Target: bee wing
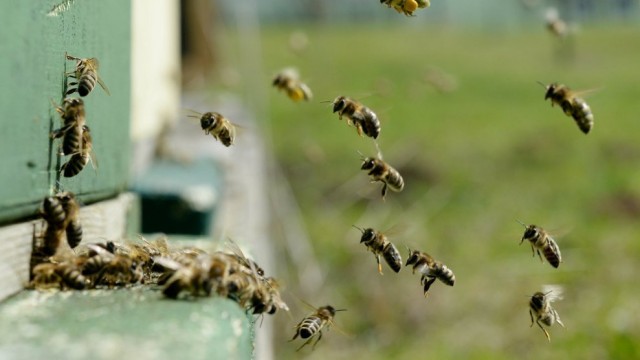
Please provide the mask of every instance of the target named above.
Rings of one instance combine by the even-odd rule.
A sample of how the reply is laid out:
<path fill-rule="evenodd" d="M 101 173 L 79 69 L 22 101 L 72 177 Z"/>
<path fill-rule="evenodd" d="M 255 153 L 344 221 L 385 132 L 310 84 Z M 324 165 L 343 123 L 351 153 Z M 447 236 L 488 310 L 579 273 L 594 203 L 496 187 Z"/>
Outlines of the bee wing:
<path fill-rule="evenodd" d="M 283 69 L 277 74 L 281 76 L 287 77 L 293 80 L 297 80 L 299 79 L 299 75 L 298 70 L 294 67 L 288 67 Z"/>
<path fill-rule="evenodd" d="M 583 90 L 572 91 L 572 95 L 575 97 L 587 97 L 596 92 L 600 91 L 603 88 L 599 87 L 597 88 L 595 88 Z"/>
<path fill-rule="evenodd" d="M 98 75 L 97 80 L 98 84 L 99 84 L 106 93 L 106 94 L 110 96 L 111 95 L 109 90 L 106 85 L 100 77 Z"/>
<path fill-rule="evenodd" d="M 559 14 L 557 8 L 553 7 L 550 7 L 546 9 L 545 14 L 545 20 L 549 22 L 555 21 L 559 19 Z"/>
<path fill-rule="evenodd" d="M 161 267 L 165 269 L 170 269 L 168 270 L 176 271 L 183 267 L 183 265 L 176 261 L 172 259 L 165 257 L 160 256 L 162 257 L 154 257 L 153 262 Z"/>
<path fill-rule="evenodd" d="M 561 285 L 553 284 L 544 284 L 542 287 L 542 292 L 546 294 L 547 297 L 550 302 L 558 301 L 563 299 L 563 288 Z"/>

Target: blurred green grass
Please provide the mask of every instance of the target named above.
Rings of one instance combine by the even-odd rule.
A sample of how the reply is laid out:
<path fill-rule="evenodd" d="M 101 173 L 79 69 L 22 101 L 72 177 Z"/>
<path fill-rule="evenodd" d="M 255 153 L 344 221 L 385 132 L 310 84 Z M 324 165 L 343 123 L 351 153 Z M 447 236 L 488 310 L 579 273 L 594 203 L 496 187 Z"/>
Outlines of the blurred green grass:
<path fill-rule="evenodd" d="M 379 23 L 375 26 L 314 26 L 261 29 L 262 71 L 270 75 L 287 66 L 296 66 L 316 97 L 309 103 L 294 103 L 273 88 L 268 94 L 269 130 L 276 156 L 291 183 L 316 252 L 328 279 L 314 294 L 298 294 L 315 303 L 349 308 L 335 320 L 351 337 L 330 330 L 309 357 L 319 359 L 338 358 L 399 359 L 436 358 L 499 359 L 640 358 L 639 288 L 633 282 L 639 272 L 640 160 L 640 94 L 638 85 L 640 56 L 637 27 L 612 26 L 584 27 L 575 40 L 573 57 L 560 59 L 557 41 L 541 29 L 511 33 L 474 32 L 408 23 L 404 25 Z M 418 276 L 405 269 L 396 275 L 384 264 L 385 276 L 378 276 L 374 258 L 359 242 L 359 232 L 350 225 L 379 228 L 401 228 L 391 238 L 406 256 L 404 244 L 429 252 L 456 272 L 457 282 L 452 289 L 436 282 L 427 300 L 422 297 Z M 383 126 L 379 141 L 385 159 L 405 176 L 405 191 L 388 194 L 386 202 L 379 200 L 380 185 L 370 184 L 360 166 L 358 151 L 372 155 L 376 153 L 371 139 L 361 138 L 332 112 L 329 104 L 319 102 L 341 95 L 354 96 L 378 113 Z M 545 90 L 535 81 L 564 83 L 575 89 L 598 89 L 586 98 L 595 116 L 595 126 L 588 136 L 581 133 L 571 118 L 543 100 Z M 567 328 L 552 327 L 550 345 L 538 327 L 530 328 L 526 297 L 550 282 L 565 286 L 564 300 L 555 304 Z M 524 229 L 515 220 L 541 225 L 555 234 L 565 262 L 557 270 L 533 257 L 528 244 L 517 246 Z M 284 315 L 277 336 L 278 358 L 297 358 L 294 345 L 285 342 L 293 333 L 292 327 L 308 310 L 294 307 L 293 322 Z M 458 90 L 447 94 L 438 93 L 423 80 L 430 65 L 437 67 L 457 78 Z M 289 37 L 294 30 L 303 30 L 309 38 L 309 47 L 299 55 L 288 50 Z M 228 59 L 238 56 L 235 33 L 228 33 Z M 264 85 L 246 76 L 240 89 Z M 295 282 L 286 288 L 295 293 Z"/>

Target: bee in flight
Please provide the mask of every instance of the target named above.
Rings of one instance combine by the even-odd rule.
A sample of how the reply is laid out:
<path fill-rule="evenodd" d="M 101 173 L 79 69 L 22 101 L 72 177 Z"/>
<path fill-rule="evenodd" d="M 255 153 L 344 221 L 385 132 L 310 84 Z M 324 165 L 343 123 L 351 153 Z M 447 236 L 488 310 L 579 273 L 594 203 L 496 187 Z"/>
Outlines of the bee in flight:
<path fill-rule="evenodd" d="M 542 228 L 533 224 L 528 226 L 522 223 L 521 224 L 525 227 L 525 231 L 522 237 L 520 244 L 522 244 L 524 240 L 528 240 L 531 245 L 533 256 L 535 256 L 536 251 L 542 262 L 541 250 L 543 255 L 551 265 L 556 269 L 562 261 L 560 249 L 554 239 Z"/>
<path fill-rule="evenodd" d="M 578 96 L 578 92 L 573 92 L 570 88 L 562 84 L 554 83 L 547 85 L 538 82 L 546 88 L 545 99 L 550 99 L 553 107 L 554 104 L 559 105 L 567 116 L 571 116 L 583 133 L 588 134 L 594 124 L 594 116 L 590 108 L 584 100 Z"/>
<path fill-rule="evenodd" d="M 453 286 L 455 282 L 455 274 L 446 265 L 436 260 L 431 256 L 425 252 L 421 252 L 417 250 L 408 249 L 409 251 L 409 255 L 405 266 L 413 265 L 413 274 L 417 271 L 422 274 L 421 279 L 421 283 L 424 287 L 423 289 L 425 297 L 428 295 L 427 293 L 431 286 L 435 281 L 437 279 L 449 286 Z"/>
<path fill-rule="evenodd" d="M 303 100 L 307 101 L 312 99 L 312 93 L 310 88 L 304 83 L 300 81 L 297 71 L 292 68 L 286 68 L 276 75 L 271 84 L 280 90 L 284 90 L 289 98 L 297 102 Z"/>
<path fill-rule="evenodd" d="M 547 286 L 550 290 L 543 292 L 537 292 L 532 295 L 529 304 L 529 311 L 531 319 L 531 326 L 533 326 L 534 322 L 540 327 L 549 341 L 550 341 L 550 336 L 548 332 L 541 324 L 541 322 L 547 326 L 551 326 L 556 322 L 563 327 L 564 326 L 556 310 L 551 305 L 552 302 L 561 299 L 561 288 L 558 286 Z"/>
<path fill-rule="evenodd" d="M 236 131 L 236 125 L 219 113 L 217 112 L 205 112 L 207 113 L 196 115 L 188 115 L 188 117 L 200 119 L 200 124 L 206 135 L 210 134 L 217 140 L 221 142 L 224 146 L 229 147 L 234 143 Z"/>
<path fill-rule="evenodd" d="M 407 16 L 413 16 L 413 12 L 420 8 L 425 8 L 430 6 L 430 0 L 380 0 L 380 3 L 384 4 L 395 9 L 398 13 L 402 13 Z"/>
<path fill-rule="evenodd" d="M 383 187 L 381 193 L 383 199 L 385 198 L 388 188 L 396 192 L 402 191 L 404 187 L 404 181 L 399 172 L 381 159 L 372 157 L 363 158 L 363 162 L 361 166 L 361 170 L 369 171 L 368 174 L 372 182 L 383 182 Z"/>
<path fill-rule="evenodd" d="M 359 135 L 362 136 L 362 133 L 374 139 L 377 139 L 381 130 L 380 122 L 376 114 L 370 109 L 359 102 L 350 98 L 343 96 L 339 96 L 332 101 L 334 113 L 338 112 L 339 118 L 341 121 L 343 116 L 345 116 L 349 125 L 354 125 L 356 128 Z"/>
<path fill-rule="evenodd" d="M 69 160 L 60 167 L 63 172 L 64 177 L 73 177 L 80 173 L 89 162 L 91 161 L 94 167 L 96 166 L 97 162 L 94 154 L 92 150 L 93 149 L 93 145 L 89 127 L 83 124 L 82 129 L 82 139 L 79 151 L 73 154 Z"/>
<path fill-rule="evenodd" d="M 76 81 L 68 84 L 76 87 L 74 87 L 69 89 L 66 93 L 68 95 L 77 91 L 80 96 L 83 97 L 87 96 L 95 87 L 97 82 L 109 96 L 110 92 L 98 74 L 99 62 L 97 58 L 80 58 L 68 55 L 66 52 L 65 56 L 67 60 L 76 60 L 76 65 L 75 70 L 65 75 L 76 79 Z"/>
<path fill-rule="evenodd" d="M 56 112 L 59 113 L 63 121 L 63 127 L 59 129 L 55 130 L 51 134 L 51 138 L 58 138 L 63 137 L 61 155 L 69 155 L 82 152 L 82 139 L 83 127 L 86 123 L 84 103 L 82 99 L 78 98 L 65 98 L 61 107 L 54 104 Z"/>
<path fill-rule="evenodd" d="M 360 243 L 364 243 L 368 250 L 372 252 L 376 258 L 378 266 L 378 271 L 382 276 L 382 266 L 380 260 L 381 254 L 392 270 L 397 273 L 401 270 L 402 264 L 402 260 L 399 252 L 392 242 L 391 243 L 383 233 L 370 228 L 362 229 L 353 225 L 353 227 L 361 231 L 362 234 Z"/>
<path fill-rule="evenodd" d="M 326 326 L 328 328 L 333 324 L 333 320 L 337 312 L 342 311 L 346 311 L 346 309 L 336 309 L 330 305 L 326 305 L 316 309 L 315 312 L 304 318 L 296 327 L 296 332 L 290 341 L 294 340 L 299 336 L 303 339 L 308 339 L 296 351 L 300 350 L 305 346 L 312 341 L 313 337 L 317 335 L 317 340 L 313 343 L 312 348 L 316 348 L 315 347 L 322 337 L 322 329 Z"/>
<path fill-rule="evenodd" d="M 566 37 L 569 33 L 569 28 L 566 22 L 561 19 L 556 8 L 552 7 L 545 12 L 546 27 L 553 35 L 561 39 Z"/>

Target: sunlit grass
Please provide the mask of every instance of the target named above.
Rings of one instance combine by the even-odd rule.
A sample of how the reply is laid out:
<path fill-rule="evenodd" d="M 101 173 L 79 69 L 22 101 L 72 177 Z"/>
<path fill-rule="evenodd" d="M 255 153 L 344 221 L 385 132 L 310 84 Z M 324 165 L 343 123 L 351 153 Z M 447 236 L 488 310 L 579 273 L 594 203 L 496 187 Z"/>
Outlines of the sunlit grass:
<path fill-rule="evenodd" d="M 632 319 L 640 312 L 640 290 L 632 283 L 639 271 L 640 161 L 640 92 L 638 86 L 640 51 L 637 28 L 584 28 L 576 40 L 573 59 L 558 59 L 556 42 L 542 31 L 508 34 L 469 32 L 414 26 L 382 26 L 374 27 L 305 27 L 311 45 L 299 56 L 286 48 L 291 29 L 264 29 L 262 35 L 263 71 L 269 75 L 286 66 L 297 66 L 316 96 L 311 103 L 295 104 L 275 90 L 269 92 L 270 131 L 275 152 L 292 184 L 314 246 L 329 280 L 310 295 L 319 301 L 350 309 L 336 320 L 353 338 L 329 331 L 310 358 L 367 358 L 371 359 L 460 358 L 493 359 L 532 358 L 627 358 L 639 355 L 640 324 Z M 358 243 L 359 233 L 351 224 L 385 229 L 394 225 L 404 229 L 391 238 L 405 254 L 404 244 L 426 250 L 456 271 L 457 281 L 453 289 L 436 282 L 428 299 L 422 297 L 418 276 L 409 272 L 377 274 L 374 257 Z M 354 96 L 377 112 L 383 124 L 379 142 L 385 159 L 405 174 L 406 190 L 389 194 L 386 202 L 380 201 L 378 184 L 370 184 L 360 168 L 359 152 L 375 154 L 372 141 L 360 137 L 321 102 L 340 95 Z M 587 99 L 595 115 L 595 129 L 586 137 L 560 109 L 543 100 L 545 90 L 535 81 L 564 83 L 576 89 L 597 89 Z M 530 328 L 526 297 L 546 283 L 558 283 L 566 288 L 565 300 L 555 304 L 567 328 L 551 327 L 551 345 L 537 327 Z M 532 257 L 528 244 L 517 246 L 524 229 L 515 220 L 539 224 L 555 234 L 565 262 L 556 270 Z M 435 66 L 457 78 L 458 90 L 441 95 L 422 80 L 429 66 Z M 290 333 L 278 334 L 280 358 L 294 357 L 293 347 L 283 341 Z M 245 87 L 257 85 L 245 77 Z"/>

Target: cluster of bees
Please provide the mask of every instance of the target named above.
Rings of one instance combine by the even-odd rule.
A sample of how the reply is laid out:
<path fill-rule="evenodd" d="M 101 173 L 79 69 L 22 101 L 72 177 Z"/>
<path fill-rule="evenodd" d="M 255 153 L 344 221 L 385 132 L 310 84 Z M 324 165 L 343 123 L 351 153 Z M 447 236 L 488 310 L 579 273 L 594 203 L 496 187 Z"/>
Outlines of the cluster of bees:
<path fill-rule="evenodd" d="M 165 236 L 149 241 L 143 238 L 137 242 L 113 242 L 82 244 L 82 227 L 78 219 L 79 205 L 71 192 L 62 192 L 44 199 L 40 211 L 46 225 L 44 232 L 39 236 L 34 235 L 34 243 L 30 287 L 41 290 L 47 289 L 76 290 L 121 287 L 142 284 L 158 285 L 165 296 L 172 299 L 209 296 L 215 294 L 232 299 L 254 314 L 275 314 L 279 308 L 288 311 L 288 305 L 281 299 L 278 281 L 272 277 L 268 277 L 256 262 L 247 258 L 233 242 L 229 241 L 230 252 L 218 251 L 210 254 L 196 247 L 171 248 Z M 69 247 L 62 246 L 64 237 Z"/>
<path fill-rule="evenodd" d="M 61 116 L 63 126 L 50 134 L 51 138 L 62 138 L 59 155 L 70 156 L 69 160 L 62 165 L 60 170 L 65 177 L 73 177 L 80 173 L 91 160 L 94 167 L 96 163 L 92 149 L 93 147 L 90 129 L 86 124 L 86 118 L 84 102 L 82 98 L 65 97 L 61 106 L 53 104 L 57 113 Z M 109 90 L 98 75 L 99 61 L 95 58 L 79 58 L 65 54 L 66 59 L 76 61 L 75 70 L 64 75 L 75 80 L 67 84 L 72 86 L 65 92 L 65 96 L 78 92 L 80 97 L 84 97 L 91 93 L 97 82 L 109 95 Z"/>
<path fill-rule="evenodd" d="M 70 289 L 77 290 L 105 287 L 109 288 L 143 284 L 154 284 L 161 288 L 164 296 L 172 299 L 210 296 L 214 293 L 237 301 L 241 306 L 254 314 L 275 314 L 278 309 L 289 310 L 280 294 L 278 282 L 275 278 L 266 276 L 258 264 L 247 257 L 231 242 L 232 252 L 218 251 L 211 254 L 194 247 L 171 249 L 164 236 L 153 241 L 92 243 L 80 245 L 82 238 L 82 228 L 78 219 L 79 206 L 72 192 L 60 192 L 44 199 L 40 212 L 46 224 L 44 232 L 34 238 L 30 286 L 36 289 Z M 389 189 L 397 193 L 404 189 L 404 179 L 397 170 L 383 160 L 377 141 L 381 132 L 381 123 L 375 112 L 355 99 L 340 95 L 331 102 L 333 111 L 361 136 L 365 135 L 373 140 L 378 150 L 377 156 L 367 157 L 361 155 L 361 170 L 366 171 L 370 181 L 382 183 L 381 195 L 384 200 Z M 52 138 L 62 138 L 59 154 L 72 157 L 60 168 L 66 178 L 77 175 L 93 158 L 90 130 L 86 123 L 84 104 L 81 98 L 65 97 L 61 106 L 54 105 L 63 122 L 63 127 L 50 133 Z M 573 118 L 582 132 L 587 133 L 593 128 L 594 118 L 590 108 L 580 96 L 564 85 L 556 83 L 544 85 L 546 99 L 550 99 L 552 104 L 560 106 L 565 114 Z M 455 275 L 451 269 L 425 252 L 408 248 L 408 257 L 404 266 L 410 266 L 421 275 L 420 282 L 425 298 L 436 279 L 449 286 L 455 285 Z M 396 274 L 401 270 L 403 261 L 399 251 L 383 232 L 370 228 L 354 227 L 361 232 L 360 242 L 375 255 L 379 273 L 382 274 L 381 256 Z M 65 96 L 77 92 L 80 97 L 86 97 L 98 83 L 109 95 L 109 91 L 98 75 L 98 60 L 94 58 L 81 58 L 65 55 L 67 60 L 76 60 L 75 70 L 64 75 L 75 79 Z M 313 348 L 322 337 L 322 330 L 331 325 L 337 312 L 346 310 L 327 305 L 317 308 L 298 323 L 292 341 L 299 337 L 306 340 L 298 349 L 303 348 L 315 338 Z M 545 292 L 536 292 L 529 301 L 531 324 L 536 323 L 550 340 L 549 332 L 541 325 L 552 326 L 555 322 L 564 326 L 551 303 L 560 298 L 560 291 L 557 287 Z M 522 225 L 526 228 L 520 243 L 529 240 L 534 254 L 544 258 L 556 269 L 562 261 L 560 250 L 554 239 L 538 225 Z M 193 111 L 192 118 L 198 118 L 203 131 L 227 147 L 234 144 L 237 125 L 217 112 L 200 113 Z M 292 101 L 310 101 L 313 97 L 311 89 L 301 81 L 295 68 L 285 68 L 274 77 L 272 85 L 284 92 Z M 411 17 L 416 9 L 430 6 L 429 0 L 379 0 L 383 4 Z M 567 26 L 557 17 L 548 17 L 548 28 L 557 36 L 565 36 Z M 69 247 L 62 246 L 64 237 Z"/>

